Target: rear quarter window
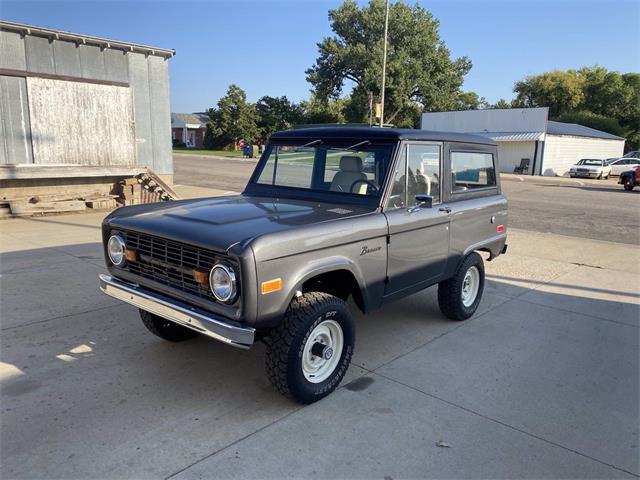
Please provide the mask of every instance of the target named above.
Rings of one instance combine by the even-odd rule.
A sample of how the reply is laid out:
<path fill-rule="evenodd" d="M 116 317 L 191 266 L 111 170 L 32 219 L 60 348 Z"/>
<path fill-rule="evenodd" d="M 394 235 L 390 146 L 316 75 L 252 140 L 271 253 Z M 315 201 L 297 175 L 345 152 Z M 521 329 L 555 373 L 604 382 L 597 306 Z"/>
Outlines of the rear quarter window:
<path fill-rule="evenodd" d="M 478 152 L 458 152 L 452 151 L 451 156 L 452 188 L 452 193 L 458 193 L 496 186 L 496 175 L 494 161 L 494 156 L 492 153 Z"/>

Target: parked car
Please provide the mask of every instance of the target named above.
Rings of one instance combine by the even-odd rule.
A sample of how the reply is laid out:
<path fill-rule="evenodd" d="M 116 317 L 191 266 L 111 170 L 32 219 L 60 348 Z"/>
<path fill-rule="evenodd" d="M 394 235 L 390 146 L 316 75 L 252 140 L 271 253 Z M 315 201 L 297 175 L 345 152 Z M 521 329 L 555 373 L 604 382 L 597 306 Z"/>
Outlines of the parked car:
<path fill-rule="evenodd" d="M 569 174 L 570 178 L 581 177 L 592 178 L 603 179 L 601 178 L 607 179 L 611 173 L 611 167 L 607 165 L 605 160 L 599 159 L 581 159 L 578 163 L 570 167 Z"/>
<path fill-rule="evenodd" d="M 623 185 L 625 190 L 630 191 L 636 186 L 640 185 L 640 166 L 637 166 L 632 170 L 621 173 L 619 178 L 618 183 Z"/>
<path fill-rule="evenodd" d="M 640 165 L 640 158 L 622 158 L 612 161 L 609 165 L 611 168 L 611 174 L 616 176 L 635 167 Z"/>
<path fill-rule="evenodd" d="M 118 209 L 105 218 L 102 227 L 105 257 L 109 274 L 100 274 L 100 288 L 107 294 L 139 308 L 143 324 L 152 333 L 168 341 L 183 341 L 201 334 L 239 348 L 250 348 L 258 339 L 266 343 L 266 371 L 276 390 L 302 403 L 315 402 L 332 392 L 344 377 L 355 349 L 355 324 L 346 302 L 350 296 L 363 313 L 437 284 L 439 308 L 447 318 L 459 321 L 472 317 L 481 300 L 485 283 L 483 259 L 478 252 L 487 252 L 489 261 L 506 252 L 507 202 L 501 191 L 495 143 L 484 136 L 396 129 L 335 127 L 302 129 L 274 133 L 242 195 L 131 206 Z M 363 172 L 364 158 L 374 159 L 372 172 Z M 393 329 L 393 312 L 386 328 Z"/>

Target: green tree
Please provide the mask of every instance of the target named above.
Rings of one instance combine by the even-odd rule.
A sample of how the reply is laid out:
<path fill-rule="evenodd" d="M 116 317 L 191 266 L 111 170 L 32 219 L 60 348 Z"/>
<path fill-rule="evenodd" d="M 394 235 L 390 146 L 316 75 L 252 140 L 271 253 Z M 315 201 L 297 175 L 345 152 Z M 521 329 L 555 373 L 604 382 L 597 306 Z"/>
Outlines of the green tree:
<path fill-rule="evenodd" d="M 583 103 L 584 97 L 584 78 L 574 70 L 562 71 L 557 70 L 529 77 L 515 83 L 514 90 L 516 97 L 516 105 L 524 107 L 533 107 L 544 106 L 549 107 L 549 115 L 553 118 L 565 112 L 573 111 Z"/>
<path fill-rule="evenodd" d="M 218 139 L 218 143 L 227 146 L 233 146 L 233 150 L 237 150 L 239 141 L 243 139 L 247 141 L 255 141 L 259 136 L 259 129 L 257 125 L 258 118 L 255 106 L 247 102 L 246 94 L 241 88 L 234 84 L 229 86 L 226 94 L 218 101 L 217 108 L 208 110 L 210 119 L 209 124 L 212 136 Z"/>
<path fill-rule="evenodd" d="M 432 111 L 454 109 L 458 102 L 464 77 L 471 68 L 471 61 L 466 57 L 451 60 L 450 53 L 438 33 L 439 22 L 426 10 L 418 5 L 409 6 L 400 0 L 390 5 L 386 86 L 385 93 L 385 123 L 403 124 L 417 122 L 415 112 L 423 110 Z M 319 55 L 315 63 L 306 73 L 315 94 L 319 100 L 336 99 L 343 95 L 345 88 L 350 89 L 345 108 L 349 122 L 369 122 L 368 98 L 370 93 L 379 101 L 382 66 L 385 0 L 370 0 L 369 4 L 360 8 L 354 0 L 346 0 L 339 8 L 329 11 L 329 18 L 334 36 L 325 38 L 318 46 Z"/>
<path fill-rule="evenodd" d="M 575 123 L 623 137 L 627 133 L 626 131 L 615 118 L 613 118 L 588 111 L 580 111 L 578 112 L 568 112 L 561 115 L 556 118 L 557 121 L 568 123 Z"/>
<path fill-rule="evenodd" d="M 517 95 L 513 106 L 532 107 L 549 106 L 549 117 L 554 120 L 578 123 L 628 138 L 625 148 L 634 149 L 640 148 L 640 74 L 610 71 L 603 67 L 595 66 L 575 70 L 546 72 L 542 74 L 528 77 L 514 85 L 514 91 Z"/>
<path fill-rule="evenodd" d="M 338 123 L 344 123 L 346 120 L 343 112 L 345 105 L 345 101 L 341 99 L 328 99 L 322 100 L 313 94 L 309 100 L 301 102 L 301 106 L 303 113 L 304 123 L 309 124 Z"/>
<path fill-rule="evenodd" d="M 491 108 L 498 109 L 507 109 L 512 108 L 512 105 L 506 100 L 502 98 L 495 103 Z"/>
<path fill-rule="evenodd" d="M 475 110 L 488 108 L 490 106 L 484 97 L 480 97 L 477 93 L 473 92 L 463 92 L 458 95 L 456 104 L 454 108 L 457 110 Z"/>
<path fill-rule="evenodd" d="M 258 126 L 261 132 L 262 139 L 265 139 L 275 131 L 290 129 L 297 124 L 302 123 L 304 118 L 302 106 L 290 102 L 286 96 L 278 97 L 264 96 L 257 101 L 256 108 L 258 116 Z"/>

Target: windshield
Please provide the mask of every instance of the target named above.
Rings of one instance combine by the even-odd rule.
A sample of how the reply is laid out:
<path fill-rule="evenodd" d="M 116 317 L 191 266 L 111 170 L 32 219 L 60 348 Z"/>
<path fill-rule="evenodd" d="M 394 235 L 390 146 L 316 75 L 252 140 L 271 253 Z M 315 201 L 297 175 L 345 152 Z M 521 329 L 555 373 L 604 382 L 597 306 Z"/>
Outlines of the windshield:
<path fill-rule="evenodd" d="M 583 159 L 578 162 L 578 165 L 597 166 L 602 166 L 603 164 L 603 160 L 595 159 Z"/>
<path fill-rule="evenodd" d="M 624 155 L 623 158 L 640 158 L 640 151 L 631 151 Z"/>
<path fill-rule="evenodd" d="M 389 166 L 393 149 L 393 144 L 371 145 L 369 141 L 354 141 L 341 144 L 332 143 L 325 140 L 316 140 L 298 144 L 285 144 L 281 143 L 269 145 L 261 159 L 254 182 L 259 185 L 265 185 L 353 195 L 378 196 Z"/>

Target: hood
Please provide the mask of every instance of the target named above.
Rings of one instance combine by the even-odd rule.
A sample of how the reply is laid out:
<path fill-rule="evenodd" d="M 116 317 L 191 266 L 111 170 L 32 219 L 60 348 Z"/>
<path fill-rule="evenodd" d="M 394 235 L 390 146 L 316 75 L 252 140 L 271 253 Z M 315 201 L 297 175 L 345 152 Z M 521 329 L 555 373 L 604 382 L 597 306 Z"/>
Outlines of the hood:
<path fill-rule="evenodd" d="M 240 195 L 234 196 L 160 203 L 126 207 L 117 210 L 105 219 L 105 224 L 109 227 L 142 232 L 219 251 L 226 251 L 233 245 L 239 243 L 243 244 L 261 235 L 366 213 L 372 209 L 357 206 L 275 198 Z"/>
<path fill-rule="evenodd" d="M 596 165 L 577 165 L 577 164 L 572 166 L 573 169 L 581 169 L 596 170 L 604 168 L 606 168 L 601 165 L 600 166 Z"/>

